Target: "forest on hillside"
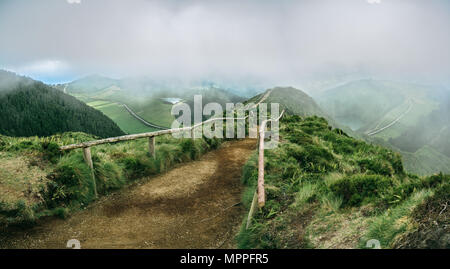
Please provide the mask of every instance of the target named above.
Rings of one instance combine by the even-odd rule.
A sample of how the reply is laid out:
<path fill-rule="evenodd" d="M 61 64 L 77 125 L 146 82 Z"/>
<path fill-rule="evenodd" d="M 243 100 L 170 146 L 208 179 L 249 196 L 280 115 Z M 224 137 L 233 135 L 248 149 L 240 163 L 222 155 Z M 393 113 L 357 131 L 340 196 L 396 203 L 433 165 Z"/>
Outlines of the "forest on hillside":
<path fill-rule="evenodd" d="M 13 73 L 2 71 L 0 74 L 0 134 L 11 136 L 46 136 L 69 131 L 79 131 L 95 135 L 101 137 L 106 137 L 122 135 L 123 131 L 111 120 L 98 110 L 90 107 L 73 97 L 63 93 L 43 83 L 26 78 L 17 76 Z"/>

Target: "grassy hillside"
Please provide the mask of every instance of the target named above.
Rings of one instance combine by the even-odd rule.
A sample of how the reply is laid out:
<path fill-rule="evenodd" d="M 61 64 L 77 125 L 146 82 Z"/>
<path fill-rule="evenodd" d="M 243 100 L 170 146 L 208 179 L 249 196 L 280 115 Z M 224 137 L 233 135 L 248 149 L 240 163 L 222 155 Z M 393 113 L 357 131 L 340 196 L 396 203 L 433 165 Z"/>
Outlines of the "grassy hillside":
<path fill-rule="evenodd" d="M 403 131 L 400 136 L 389 139 L 390 143 L 407 152 L 414 152 L 427 145 L 432 147 L 448 157 L 450 157 L 450 140 L 448 139 L 450 135 L 450 93 L 446 97 L 441 98 L 439 107 L 430 113 L 420 117 L 417 123 L 409 128 Z"/>
<path fill-rule="evenodd" d="M 277 88 L 271 89 L 271 93 L 268 97 L 264 102 L 269 104 L 272 103 L 280 103 L 280 110 L 285 109 L 287 113 L 295 115 L 304 116 L 310 116 L 315 115 L 325 117 L 327 116 L 311 97 L 302 91 L 291 87 L 284 88 L 278 87 Z"/>
<path fill-rule="evenodd" d="M 270 89 L 265 92 L 251 98 L 246 102 L 250 102 L 257 103 L 268 91 L 272 91 L 264 102 L 268 104 L 268 108 L 270 108 L 270 103 L 276 103 L 280 104 L 280 111 L 285 110 L 287 114 L 301 116 L 315 116 L 324 117 L 333 127 L 340 128 L 354 137 L 359 137 L 360 135 L 344 125 L 339 124 L 320 108 L 318 104 L 309 95 L 298 89 L 290 87 L 285 88 L 279 87 L 275 87 L 277 88 Z"/>
<path fill-rule="evenodd" d="M 66 85 L 62 86 L 62 89 L 66 88 L 66 92 L 71 94 L 78 93 L 92 93 L 100 91 L 111 86 L 112 86 L 117 83 L 117 80 L 112 79 L 105 77 L 97 75 L 94 75 L 86 77 L 76 80 L 70 83 L 65 87 Z"/>
<path fill-rule="evenodd" d="M 433 174 L 439 172 L 450 174 L 450 158 L 443 154 L 438 151 L 432 147 L 425 145 L 415 152 L 414 153 L 406 152 L 402 152 L 403 159 L 406 171 L 412 171 L 419 175 L 428 175 Z"/>
<path fill-rule="evenodd" d="M 430 175 L 441 171 L 446 172 L 450 171 L 450 143 L 448 139 L 450 127 L 449 114 L 450 101 L 446 92 L 434 87 L 398 82 L 371 80 L 357 80 L 324 92 L 318 97 L 318 101 L 323 109 L 328 113 L 339 123 L 349 126 L 358 132 L 349 133 L 353 136 L 363 138 L 369 141 L 390 147 L 402 153 L 406 168 L 408 172 L 424 175 Z M 378 130 L 386 126 L 391 126 L 370 136 L 364 135 Z"/>
<path fill-rule="evenodd" d="M 318 104 L 332 117 L 339 123 L 350 127 L 354 130 L 365 132 L 374 129 L 378 127 L 382 127 L 391 122 L 407 110 L 412 102 L 412 108 L 397 124 L 385 132 L 380 133 L 379 136 L 385 136 L 386 132 L 390 132 L 390 137 L 397 137 L 400 133 L 404 129 L 415 124 L 421 116 L 429 114 L 433 109 L 437 108 L 438 104 L 429 95 L 432 89 L 424 86 L 408 83 L 366 79 L 354 81 L 326 91 L 317 97 Z"/>
<path fill-rule="evenodd" d="M 149 127 L 136 120 L 125 108 L 124 106 L 114 102 L 108 101 L 90 101 L 86 104 L 100 111 L 106 115 L 116 123 L 122 130 L 128 134 L 132 134 L 148 132 L 156 131 L 157 129 Z"/>
<path fill-rule="evenodd" d="M 412 212 L 419 210 L 425 204 L 436 200 L 450 202 L 448 196 L 442 196 L 442 192 L 450 186 L 450 176 L 438 175 L 422 178 L 405 173 L 400 154 L 379 146 L 373 145 L 351 138 L 340 130 L 329 127 L 325 119 L 317 117 L 302 118 L 297 116 L 287 116 L 282 119 L 280 134 L 282 141 L 278 148 L 265 151 L 265 185 L 267 197 L 266 206 L 257 212 L 248 230 L 245 229 L 245 219 L 238 240 L 240 248 L 364 248 L 368 240 L 373 239 L 379 240 L 382 248 L 400 247 L 409 244 L 424 243 L 423 247 L 450 247 L 450 241 L 426 240 L 424 233 L 415 237 L 414 242 L 409 239 L 415 236 L 420 227 Z M 244 168 L 242 180 L 248 187 L 243 197 L 244 204 L 249 207 L 257 183 L 257 156 L 255 155 L 248 162 Z M 441 229 L 440 236 L 450 232 L 444 221 L 439 221 L 436 227 Z M 433 210 L 442 210 L 442 204 L 433 203 Z M 442 213 L 449 217 L 449 209 Z"/>
<path fill-rule="evenodd" d="M 40 82 L 29 79 L 24 77 L 20 77 L 10 72 L 0 71 L 0 134 L 12 136 L 48 136 L 53 134 L 71 131 L 80 131 L 103 137 L 117 136 L 123 133 L 117 125 L 102 113 L 90 107 L 73 97 Z"/>

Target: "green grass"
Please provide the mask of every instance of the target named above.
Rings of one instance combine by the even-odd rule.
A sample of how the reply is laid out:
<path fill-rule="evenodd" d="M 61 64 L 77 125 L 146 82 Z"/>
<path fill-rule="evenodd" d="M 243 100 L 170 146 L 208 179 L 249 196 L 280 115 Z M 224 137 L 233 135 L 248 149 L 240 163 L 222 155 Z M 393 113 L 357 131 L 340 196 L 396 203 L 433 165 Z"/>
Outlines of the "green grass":
<path fill-rule="evenodd" d="M 400 155 L 388 149 L 351 138 L 340 130 L 329 127 L 325 119 L 316 117 L 303 118 L 296 116 L 285 116 L 281 123 L 280 135 L 283 139 L 278 148 L 265 151 L 265 169 L 266 205 L 255 214 L 249 229 L 245 229 L 246 218 L 244 218 L 242 227 L 237 239 L 240 248 L 359 248 L 364 247 L 367 240 L 376 239 L 381 241 L 383 247 L 391 247 L 397 236 L 407 233 L 412 222 L 408 219 L 413 209 L 420 205 L 425 199 L 433 194 L 433 190 L 449 182 L 449 177 L 441 175 L 422 178 L 405 173 Z M 257 181 L 257 163 L 253 157 L 244 167 L 242 181 L 247 187 L 242 200 L 248 209 Z"/>
<path fill-rule="evenodd" d="M 123 131 L 129 134 L 133 134 L 147 132 L 156 131 L 157 129 L 146 126 L 141 122 L 132 116 L 123 106 L 118 104 L 114 102 L 104 101 L 93 101 L 86 103 L 89 105 L 99 110 L 114 121 Z"/>
<path fill-rule="evenodd" d="M 402 152 L 405 168 L 407 171 L 415 174 L 424 176 L 426 175 L 430 175 L 441 172 L 448 174 L 450 174 L 450 158 L 439 152 L 435 149 L 427 145 L 426 145 L 414 153 Z"/>
<path fill-rule="evenodd" d="M 175 118 L 171 114 L 172 104 L 168 104 L 163 102 L 163 101 L 156 98 L 149 98 L 144 101 L 140 102 L 135 101 L 129 104 L 128 105 L 140 116 L 144 119 L 154 124 L 170 128 Z"/>

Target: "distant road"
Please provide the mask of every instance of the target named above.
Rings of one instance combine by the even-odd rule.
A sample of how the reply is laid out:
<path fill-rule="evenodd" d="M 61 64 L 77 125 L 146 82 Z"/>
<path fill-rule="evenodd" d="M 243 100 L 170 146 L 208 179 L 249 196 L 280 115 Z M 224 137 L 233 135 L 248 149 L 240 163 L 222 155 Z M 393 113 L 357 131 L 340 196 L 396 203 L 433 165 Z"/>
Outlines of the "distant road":
<path fill-rule="evenodd" d="M 128 112 L 134 117 L 138 120 L 141 121 L 144 125 L 155 128 L 162 130 L 169 129 L 169 128 L 157 125 L 149 122 L 145 120 L 138 115 L 127 105 L 123 103 L 117 102 L 119 104 L 125 107 Z"/>
<path fill-rule="evenodd" d="M 122 105 L 131 115 L 145 125 L 149 127 L 152 127 L 157 129 L 164 130 L 169 129 L 169 128 L 157 125 L 149 122 L 144 119 L 138 115 L 127 105 L 123 103 L 105 99 L 97 98 L 90 97 L 91 99 L 100 101 L 104 101 L 119 104 L 117 105 Z"/>
<path fill-rule="evenodd" d="M 381 128 L 374 130 L 370 131 L 367 135 L 372 136 L 381 132 L 389 128 L 395 124 L 399 121 L 406 115 L 409 113 L 413 106 L 413 102 L 411 99 L 410 102 L 408 109 L 398 117 L 390 123 L 387 125 Z"/>

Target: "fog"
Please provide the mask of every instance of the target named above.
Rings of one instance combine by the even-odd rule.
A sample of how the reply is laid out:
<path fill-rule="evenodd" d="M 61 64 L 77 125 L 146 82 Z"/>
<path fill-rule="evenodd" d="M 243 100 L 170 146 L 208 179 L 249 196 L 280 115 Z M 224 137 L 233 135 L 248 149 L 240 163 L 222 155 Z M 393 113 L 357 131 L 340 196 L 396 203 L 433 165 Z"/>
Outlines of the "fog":
<path fill-rule="evenodd" d="M 95 73 L 117 78 L 132 76 L 147 76 L 155 79 L 208 80 L 239 84 L 290 85 L 296 86 L 324 74 L 341 74 L 347 76 L 367 76 L 448 84 L 450 76 L 450 3 L 445 0 L 375 0 L 235 1 L 152 1 L 136 0 L 132 1 L 106 0 L 45 0 L 37 1 L 15 0 L 1 0 L 0 5 L 0 67 L 49 82 L 60 82 Z"/>

